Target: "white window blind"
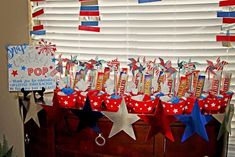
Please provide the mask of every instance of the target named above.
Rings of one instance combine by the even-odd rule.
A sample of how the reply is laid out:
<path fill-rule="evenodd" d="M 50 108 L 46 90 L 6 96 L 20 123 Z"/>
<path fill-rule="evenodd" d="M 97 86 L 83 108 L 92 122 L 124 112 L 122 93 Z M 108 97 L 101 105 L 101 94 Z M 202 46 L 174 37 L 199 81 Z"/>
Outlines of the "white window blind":
<path fill-rule="evenodd" d="M 230 64 L 224 69 L 232 71 L 233 75 L 231 86 L 231 90 L 235 90 L 235 49 L 231 48 L 227 52 L 227 48 L 222 46 L 221 42 L 216 42 L 216 35 L 220 34 L 223 19 L 217 18 L 217 11 L 222 10 L 219 6 L 219 0 L 164 0 L 157 2 L 138 4 L 138 0 L 99 0 L 99 6 L 101 21 L 99 22 L 100 32 L 91 32 L 77 30 L 80 23 L 79 18 L 80 7 L 81 5 L 78 0 L 48 0 L 38 3 L 37 8 L 44 8 L 45 13 L 41 16 L 37 17 L 45 27 L 47 33 L 43 36 L 34 36 L 34 39 L 38 39 L 43 38 L 51 41 L 57 45 L 58 54 L 63 53 L 65 58 L 71 55 L 77 55 L 79 60 L 88 60 L 97 56 L 108 61 L 118 57 L 122 64 L 125 65 L 130 57 L 144 56 L 148 59 L 153 59 L 158 57 L 162 57 L 166 60 L 170 59 L 175 65 L 178 57 L 181 60 L 190 60 L 202 63 L 196 68 L 200 70 L 205 70 L 206 63 L 206 59 L 215 61 L 216 57 L 220 56 L 222 60 L 226 60 Z M 230 154 L 235 154 L 235 136 L 230 137 Z M 235 134 L 235 118 L 232 127 Z M 231 103 L 235 103 L 234 99 Z"/>

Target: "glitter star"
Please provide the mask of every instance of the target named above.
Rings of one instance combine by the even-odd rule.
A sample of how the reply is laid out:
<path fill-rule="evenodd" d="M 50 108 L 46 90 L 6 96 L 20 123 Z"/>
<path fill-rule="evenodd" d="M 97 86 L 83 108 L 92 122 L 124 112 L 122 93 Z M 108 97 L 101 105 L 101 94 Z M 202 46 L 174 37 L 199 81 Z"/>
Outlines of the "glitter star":
<path fill-rule="evenodd" d="M 17 70 L 13 70 L 11 74 L 15 77 L 18 75 L 18 71 Z"/>
<path fill-rule="evenodd" d="M 26 70 L 26 67 L 25 66 L 21 66 L 21 70 L 24 71 Z"/>

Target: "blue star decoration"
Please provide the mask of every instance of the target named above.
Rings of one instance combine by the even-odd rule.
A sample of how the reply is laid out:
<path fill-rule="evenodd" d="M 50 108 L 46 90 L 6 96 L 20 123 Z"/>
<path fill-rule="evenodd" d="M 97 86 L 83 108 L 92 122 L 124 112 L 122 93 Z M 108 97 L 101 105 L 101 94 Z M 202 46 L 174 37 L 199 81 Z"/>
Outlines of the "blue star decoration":
<path fill-rule="evenodd" d="M 82 109 L 84 110 L 72 109 L 71 110 L 79 119 L 79 123 L 77 129 L 78 133 L 79 132 L 86 128 L 90 128 L 94 131 L 99 134 L 100 132 L 101 134 L 101 132 L 97 124 L 97 121 L 104 115 L 100 112 L 96 111 L 92 111 L 92 109 L 91 107 L 89 98 L 87 97 L 84 108 Z"/>
<path fill-rule="evenodd" d="M 21 70 L 24 71 L 27 69 L 25 66 L 21 66 Z"/>
<path fill-rule="evenodd" d="M 206 115 L 202 115 L 197 101 L 196 101 L 194 105 L 194 107 L 191 113 L 192 114 L 186 115 L 177 115 L 176 118 L 180 120 L 180 121 L 186 125 L 186 127 L 183 136 L 181 140 L 181 142 L 183 142 L 185 141 L 195 133 L 196 133 L 200 136 L 207 141 L 209 141 L 208 135 L 207 134 L 205 126 L 212 118 L 212 116 Z"/>
<path fill-rule="evenodd" d="M 56 58 L 54 57 L 50 60 L 54 63 L 56 62 Z"/>
<path fill-rule="evenodd" d="M 9 63 L 8 65 L 8 69 L 12 68 L 12 64 Z"/>

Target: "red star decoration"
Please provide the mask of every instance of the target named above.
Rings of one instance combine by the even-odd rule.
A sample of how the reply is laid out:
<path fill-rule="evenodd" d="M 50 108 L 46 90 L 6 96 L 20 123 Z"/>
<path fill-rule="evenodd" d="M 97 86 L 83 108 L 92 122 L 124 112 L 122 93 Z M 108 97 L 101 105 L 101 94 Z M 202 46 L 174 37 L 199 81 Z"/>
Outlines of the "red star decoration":
<path fill-rule="evenodd" d="M 170 140 L 173 141 L 174 141 L 174 138 L 171 131 L 170 124 L 175 121 L 176 121 L 176 118 L 173 116 L 166 115 L 161 104 L 159 104 L 157 108 L 155 113 L 152 115 L 139 115 L 139 116 L 142 120 L 150 125 L 150 130 L 149 128 L 148 134 L 146 138 L 146 141 L 150 139 L 155 135 L 159 133 L 161 133 Z"/>
<path fill-rule="evenodd" d="M 17 70 L 13 70 L 11 74 L 15 77 L 16 76 L 18 75 L 18 71 Z"/>

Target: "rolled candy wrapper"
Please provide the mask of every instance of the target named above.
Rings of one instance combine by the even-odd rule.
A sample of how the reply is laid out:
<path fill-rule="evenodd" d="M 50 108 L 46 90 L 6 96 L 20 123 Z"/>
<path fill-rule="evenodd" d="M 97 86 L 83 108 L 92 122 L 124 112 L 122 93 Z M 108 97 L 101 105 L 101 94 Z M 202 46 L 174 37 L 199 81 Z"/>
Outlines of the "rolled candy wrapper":
<path fill-rule="evenodd" d="M 88 76 L 88 82 L 91 82 L 90 88 L 93 90 L 94 90 L 95 83 L 96 79 L 95 81 L 96 75 L 96 70 L 91 70 Z"/>
<path fill-rule="evenodd" d="M 120 82 L 120 83 L 118 91 L 119 94 L 122 95 L 125 93 L 126 86 L 127 84 L 128 74 L 124 73 L 121 75 Z"/>
<path fill-rule="evenodd" d="M 181 77 L 180 82 L 180 84 L 178 90 L 177 96 L 181 98 L 182 97 L 185 95 L 186 91 L 187 78 L 185 77 Z"/>
<path fill-rule="evenodd" d="M 141 84 L 141 73 L 140 73 L 136 71 L 134 82 L 135 82 L 137 88 L 139 85 L 140 82 Z"/>
<path fill-rule="evenodd" d="M 196 88 L 195 96 L 198 98 L 200 98 L 203 90 L 205 80 L 205 76 L 199 75 Z"/>
<path fill-rule="evenodd" d="M 103 85 L 104 73 L 102 72 L 98 72 L 96 84 L 96 90 L 102 91 L 101 90 L 103 89 Z"/>
<path fill-rule="evenodd" d="M 78 72 L 76 72 L 75 77 L 74 84 L 74 88 L 75 86 L 79 80 L 83 78 L 81 70 Z"/>
<path fill-rule="evenodd" d="M 219 92 L 220 83 L 221 77 L 221 73 L 222 75 L 221 71 L 216 72 L 216 75 L 213 76 L 212 85 L 210 92 L 211 95 L 217 96 Z"/>
<path fill-rule="evenodd" d="M 229 89 L 231 81 L 232 73 L 229 73 L 225 72 L 224 74 L 223 72 L 222 82 L 222 86 L 221 90 L 224 92 L 230 91 L 229 90 Z"/>
<path fill-rule="evenodd" d="M 162 71 L 161 71 L 158 78 L 158 88 L 157 92 L 161 91 L 161 83 L 164 83 L 164 76 Z"/>
<path fill-rule="evenodd" d="M 167 79 L 167 84 L 169 88 L 169 95 L 171 93 L 173 84 L 173 78 L 171 77 Z"/>
<path fill-rule="evenodd" d="M 193 93 L 196 93 L 196 89 L 198 81 L 199 73 L 200 71 L 199 70 L 195 70 L 193 73 L 193 91 L 194 89 Z"/>
<path fill-rule="evenodd" d="M 104 72 L 103 85 L 104 85 L 109 78 L 110 76 L 111 69 L 109 67 L 105 67 Z M 103 90 L 104 92 L 104 88 L 103 86 Z"/>
<path fill-rule="evenodd" d="M 186 76 L 186 80 L 185 91 L 188 92 L 190 88 L 191 78 L 192 80 L 192 74 L 187 74 Z"/>
<path fill-rule="evenodd" d="M 169 90 L 169 94 L 170 94 L 173 86 L 173 75 L 169 73 L 165 73 L 164 78 L 164 82 L 166 82 Z"/>
<path fill-rule="evenodd" d="M 152 79 L 152 75 L 145 75 L 144 88 L 144 94 L 149 95 L 151 95 L 151 87 Z"/>
<path fill-rule="evenodd" d="M 122 80 L 123 82 L 121 83 L 124 83 L 125 82 L 125 84 L 126 86 L 126 83 L 127 82 L 123 80 L 125 79 L 126 80 L 127 76 L 128 70 L 128 68 L 122 68 L 122 70 L 121 70 L 118 82 L 117 90 L 118 88 L 118 93 L 120 93 L 120 90 L 121 86 L 120 88 L 121 82 Z M 123 90 L 122 92 L 124 92 Z M 125 88 L 124 89 L 125 91 Z"/>

